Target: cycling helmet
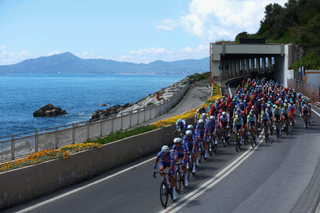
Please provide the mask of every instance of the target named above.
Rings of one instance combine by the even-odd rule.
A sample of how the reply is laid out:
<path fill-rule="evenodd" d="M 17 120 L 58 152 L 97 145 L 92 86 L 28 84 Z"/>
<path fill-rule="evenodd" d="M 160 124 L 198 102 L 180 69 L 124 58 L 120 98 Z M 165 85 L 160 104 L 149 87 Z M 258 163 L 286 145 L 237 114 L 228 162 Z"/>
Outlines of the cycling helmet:
<path fill-rule="evenodd" d="M 276 111 L 278 108 L 277 104 L 274 108 Z"/>
<path fill-rule="evenodd" d="M 205 108 L 203 107 L 205 106 L 201 106 L 201 109 Z"/>
<path fill-rule="evenodd" d="M 179 123 L 183 121 L 179 118 L 177 121 Z"/>
<path fill-rule="evenodd" d="M 202 113 L 202 115 L 200 115 L 206 117 L 206 113 Z"/>
<path fill-rule="evenodd" d="M 203 124 L 204 122 L 203 118 L 202 120 L 201 118 L 199 121 L 199 124 Z"/>
<path fill-rule="evenodd" d="M 286 105 L 288 104 L 284 103 L 284 107 L 288 106 Z"/>
<path fill-rule="evenodd" d="M 276 105 L 279 105 L 281 103 L 278 101 L 277 100 Z"/>
<path fill-rule="evenodd" d="M 213 120 L 216 118 L 214 116 L 209 116 L 211 117 L 208 119 Z"/>
<path fill-rule="evenodd" d="M 162 153 L 166 153 L 165 154 L 169 152 L 169 147 L 166 145 L 164 145 L 164 147 L 163 145 L 161 149 Z"/>
<path fill-rule="evenodd" d="M 245 111 L 242 111 L 242 114 L 245 114 Z"/>
<path fill-rule="evenodd" d="M 292 99 L 290 102 L 292 105 L 294 103 Z"/>
<path fill-rule="evenodd" d="M 271 107 L 271 105 L 269 104 L 267 104 L 267 107 Z"/>
<path fill-rule="evenodd" d="M 205 115 L 201 115 L 200 119 L 201 119 L 205 120 L 206 118 L 206 116 Z"/>
<path fill-rule="evenodd" d="M 187 126 L 187 129 L 193 129 L 193 124 L 192 126 L 191 124 Z"/>
<path fill-rule="evenodd" d="M 226 112 L 222 112 L 222 115 L 225 116 L 226 114 Z"/>
<path fill-rule="evenodd" d="M 257 109 L 257 107 L 258 106 L 254 105 L 254 109 Z"/>
<path fill-rule="evenodd" d="M 192 135 L 192 131 L 191 130 L 188 130 L 184 133 L 188 136 L 189 135 Z"/>
<path fill-rule="evenodd" d="M 307 104 L 304 104 L 304 107 L 307 107 Z"/>
<path fill-rule="evenodd" d="M 173 144 L 180 143 L 182 142 L 182 139 L 180 138 L 174 138 L 173 142 L 175 143 Z"/>

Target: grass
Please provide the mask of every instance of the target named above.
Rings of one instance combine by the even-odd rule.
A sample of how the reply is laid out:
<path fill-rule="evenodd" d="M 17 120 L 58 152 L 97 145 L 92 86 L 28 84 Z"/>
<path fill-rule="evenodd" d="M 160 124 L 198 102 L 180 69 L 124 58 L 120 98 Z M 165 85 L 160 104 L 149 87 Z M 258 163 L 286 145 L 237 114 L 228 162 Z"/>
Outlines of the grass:
<path fill-rule="evenodd" d="M 119 140 L 132 136 L 140 134 L 157 129 L 157 126 L 153 125 L 148 125 L 146 126 L 141 126 L 131 130 L 119 131 L 116 132 L 111 134 L 106 137 L 103 138 L 99 138 L 95 140 L 88 140 L 85 142 L 83 143 L 92 143 L 105 144 Z"/>

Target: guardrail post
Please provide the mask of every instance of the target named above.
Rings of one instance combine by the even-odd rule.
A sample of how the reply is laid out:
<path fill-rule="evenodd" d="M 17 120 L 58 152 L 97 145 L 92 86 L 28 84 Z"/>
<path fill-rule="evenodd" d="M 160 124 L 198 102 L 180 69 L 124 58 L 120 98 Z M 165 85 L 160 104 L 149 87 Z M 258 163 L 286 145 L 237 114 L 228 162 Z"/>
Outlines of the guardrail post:
<path fill-rule="evenodd" d="M 121 126 L 120 124 L 121 128 L 120 130 L 123 130 L 123 115 L 124 114 L 120 113 L 121 119 Z"/>
<path fill-rule="evenodd" d="M 100 124 L 100 137 L 102 137 L 102 119 L 99 120 Z"/>
<path fill-rule="evenodd" d="M 58 135 L 58 127 L 55 127 L 55 134 L 56 132 L 55 137 L 55 148 L 58 149 L 59 142 Z"/>
<path fill-rule="evenodd" d="M 36 130 L 35 133 L 35 152 L 38 152 L 38 130 Z"/>
<path fill-rule="evenodd" d="M 113 133 L 113 115 L 111 118 L 111 133 Z"/>
<path fill-rule="evenodd" d="M 88 121 L 87 126 L 87 140 L 91 139 L 90 138 L 90 134 L 89 133 L 90 129 L 90 125 Z"/>
<path fill-rule="evenodd" d="M 139 125 L 139 109 L 137 109 L 137 125 Z"/>
<path fill-rule="evenodd" d="M 72 144 L 75 144 L 75 125 L 73 122 L 72 127 Z"/>
<path fill-rule="evenodd" d="M 15 147 L 14 136 L 12 133 L 11 138 L 11 157 L 13 161 L 15 158 Z"/>

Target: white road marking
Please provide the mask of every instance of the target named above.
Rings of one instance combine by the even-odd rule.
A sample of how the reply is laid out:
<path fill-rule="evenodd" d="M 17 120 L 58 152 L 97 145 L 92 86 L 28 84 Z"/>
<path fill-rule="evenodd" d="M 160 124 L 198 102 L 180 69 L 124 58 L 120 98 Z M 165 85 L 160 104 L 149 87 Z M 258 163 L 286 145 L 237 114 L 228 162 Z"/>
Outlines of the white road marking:
<path fill-rule="evenodd" d="M 18 213 L 24 213 L 32 210 L 45 205 L 49 203 L 53 202 L 62 198 L 70 195 L 97 184 L 114 177 L 125 172 L 138 167 L 148 162 L 156 159 L 156 157 L 154 157 L 152 158 L 147 160 L 136 165 L 123 170 L 118 172 L 114 174 L 104 178 L 91 183 L 63 194 L 53 198 L 40 203 L 27 208 L 17 212 Z"/>
<path fill-rule="evenodd" d="M 260 145 L 263 141 L 261 135 L 259 138 L 259 143 L 253 148 L 251 147 L 248 149 L 235 160 L 225 168 L 217 174 L 201 185 L 196 188 L 198 189 L 196 189 L 185 196 L 181 199 L 180 199 L 178 203 L 173 203 L 172 205 L 168 206 L 166 210 L 160 211 L 160 213 L 172 212 L 176 212 L 184 207 L 189 203 L 217 184 L 243 163 L 247 158 L 249 158 Z"/>

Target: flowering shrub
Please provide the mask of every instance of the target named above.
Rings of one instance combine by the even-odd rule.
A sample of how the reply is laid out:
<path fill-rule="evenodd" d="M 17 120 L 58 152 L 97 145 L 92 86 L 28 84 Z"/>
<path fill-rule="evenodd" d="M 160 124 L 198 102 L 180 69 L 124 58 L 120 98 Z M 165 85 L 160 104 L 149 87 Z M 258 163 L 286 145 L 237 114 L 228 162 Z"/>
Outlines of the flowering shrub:
<path fill-rule="evenodd" d="M 76 151 L 76 152 L 85 150 L 95 148 L 102 148 L 102 145 L 101 145 L 97 143 L 78 143 L 76 144 L 68 145 L 61 147 L 60 146 L 60 150 L 69 151 Z"/>
<path fill-rule="evenodd" d="M 176 122 L 179 118 L 184 119 L 188 119 L 194 116 L 197 111 L 198 108 L 194 108 L 185 113 L 178 115 L 175 116 L 168 119 L 162 120 L 159 121 L 154 123 L 158 128 L 164 127 L 169 125 L 172 124 L 176 123 Z M 210 103 L 214 102 L 217 98 L 222 98 L 220 87 L 220 85 L 218 84 L 213 84 L 212 88 L 213 88 L 212 96 L 203 104 L 202 105 L 207 108 L 208 108 Z"/>
<path fill-rule="evenodd" d="M 46 161 L 53 159 L 62 158 L 60 159 L 65 159 L 69 158 L 70 154 L 71 153 L 61 150 L 47 149 L 49 150 L 45 150 L 34 153 L 29 154 L 26 158 L 20 159 L 13 161 L 8 162 L 1 164 L 0 165 L 0 172 L 6 171 L 25 166 L 32 165 Z"/>

